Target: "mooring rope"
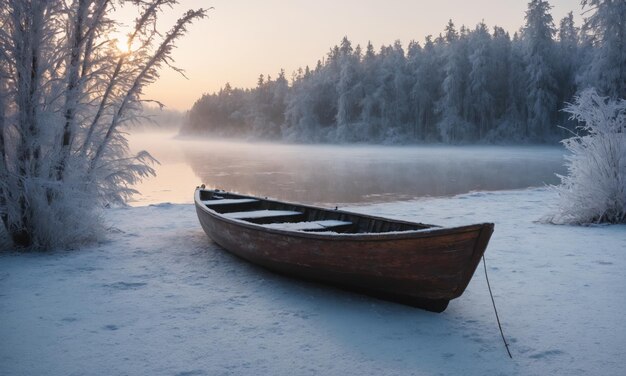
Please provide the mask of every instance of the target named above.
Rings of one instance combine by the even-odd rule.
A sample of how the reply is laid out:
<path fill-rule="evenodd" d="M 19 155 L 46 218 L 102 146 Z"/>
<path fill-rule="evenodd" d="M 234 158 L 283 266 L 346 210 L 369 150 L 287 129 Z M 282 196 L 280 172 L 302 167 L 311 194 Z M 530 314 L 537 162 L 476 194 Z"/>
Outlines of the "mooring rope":
<path fill-rule="evenodd" d="M 492 302 L 494 310 L 498 325 L 501 335 L 503 341 L 507 352 L 510 358 L 512 359 L 512 355 L 509 349 L 509 345 L 506 340 L 503 331 L 499 318 L 491 288 L 488 276 L 487 271 L 486 263 L 484 255 L 482 256 L 483 262 L 485 275 L 488 288 Z"/>

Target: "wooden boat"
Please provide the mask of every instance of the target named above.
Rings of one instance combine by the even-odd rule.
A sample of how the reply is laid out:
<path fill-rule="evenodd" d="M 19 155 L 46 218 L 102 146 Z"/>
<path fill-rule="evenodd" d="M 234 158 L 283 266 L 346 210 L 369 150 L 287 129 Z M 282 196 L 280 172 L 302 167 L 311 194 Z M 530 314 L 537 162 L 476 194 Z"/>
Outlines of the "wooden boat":
<path fill-rule="evenodd" d="M 198 188 L 195 193 L 195 205 L 199 220 L 206 234 L 222 247 L 240 257 L 279 273 L 335 285 L 371 295 L 437 312 L 444 311 L 450 300 L 459 297 L 465 290 L 485 250 L 494 228 L 492 222 L 451 228 L 383 218 L 339 210 L 334 210 L 243 195 L 217 190 Z"/>

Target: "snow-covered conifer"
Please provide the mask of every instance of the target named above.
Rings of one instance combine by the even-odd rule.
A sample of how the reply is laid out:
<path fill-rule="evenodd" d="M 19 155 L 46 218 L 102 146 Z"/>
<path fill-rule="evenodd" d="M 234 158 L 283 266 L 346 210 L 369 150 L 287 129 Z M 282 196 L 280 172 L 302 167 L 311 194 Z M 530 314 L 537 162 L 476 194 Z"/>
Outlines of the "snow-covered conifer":
<path fill-rule="evenodd" d="M 557 79 L 558 89 L 558 103 L 571 102 L 576 90 L 575 77 L 580 68 L 579 43 L 579 29 L 574 25 L 573 12 L 569 12 L 568 15 L 561 20 L 558 32 L 557 69 L 555 75 Z M 559 111 L 559 123 L 563 126 L 569 123 L 566 111 Z"/>
<path fill-rule="evenodd" d="M 447 143 L 454 143 L 467 140 L 469 136 L 471 125 L 464 119 L 467 90 L 470 68 L 467 45 L 467 36 L 464 34 L 458 35 L 454 29 L 454 25 L 451 20 L 446 27 L 444 58 L 444 65 L 445 77 L 442 83 L 442 96 L 437 105 L 437 110 L 440 119 L 438 125 L 439 132 L 442 140 Z"/>
<path fill-rule="evenodd" d="M 415 109 L 414 114 L 415 130 L 413 131 L 414 137 L 418 140 L 434 141 L 439 139 L 439 133 L 436 127 L 437 121 L 437 114 L 435 110 L 435 105 L 440 98 L 441 86 L 443 71 L 441 61 L 441 55 L 429 36 L 427 36 L 422 50 L 417 53 L 409 59 L 411 66 L 413 80 L 413 84 L 410 91 L 410 102 Z"/>
<path fill-rule="evenodd" d="M 596 87 L 602 95 L 607 95 L 613 98 L 626 98 L 626 1 L 614 0 L 582 0 L 582 6 L 587 9 L 584 27 L 587 36 L 594 47 L 591 60 L 584 73 L 582 81 L 584 85 Z"/>
<path fill-rule="evenodd" d="M 525 68 L 526 72 L 527 112 L 527 120 L 526 137 L 532 140 L 545 141 L 548 132 L 552 129 L 557 107 L 557 86 L 554 74 L 554 40 L 555 28 L 550 11 L 551 7 L 546 0 L 532 0 L 528 5 L 528 9 L 526 13 L 526 22 L 523 32 Z"/>
<path fill-rule="evenodd" d="M 353 129 L 358 126 L 357 121 L 360 115 L 360 109 L 359 105 L 362 99 L 362 81 L 359 73 L 360 63 L 359 56 L 355 54 L 348 38 L 344 37 L 341 43 L 339 62 L 340 68 L 339 79 L 336 85 L 338 98 L 337 108 L 336 129 L 334 138 L 338 141 L 346 141 L 359 140 L 360 129 Z"/>
<path fill-rule="evenodd" d="M 491 130 L 493 124 L 495 100 L 492 91 L 492 84 L 495 78 L 493 74 L 493 60 L 491 48 L 491 38 L 486 26 L 482 21 L 471 34 L 469 48 L 469 56 L 470 70 L 468 84 L 468 90 L 466 111 L 468 115 L 468 120 L 473 124 L 476 131 L 471 136 L 471 138 L 478 139 L 483 139 L 487 133 Z"/>
<path fill-rule="evenodd" d="M 496 129 L 500 123 L 504 121 L 507 111 L 508 106 L 509 78 L 511 70 L 511 50 L 512 48 L 510 36 L 502 27 L 495 26 L 492 37 L 492 42 L 490 45 L 491 54 L 492 58 L 489 64 L 490 84 L 493 100 L 493 107 L 494 127 L 490 130 L 490 134 L 486 134 L 485 137 L 492 140 L 496 140 L 510 137 L 505 134 L 497 134 Z"/>

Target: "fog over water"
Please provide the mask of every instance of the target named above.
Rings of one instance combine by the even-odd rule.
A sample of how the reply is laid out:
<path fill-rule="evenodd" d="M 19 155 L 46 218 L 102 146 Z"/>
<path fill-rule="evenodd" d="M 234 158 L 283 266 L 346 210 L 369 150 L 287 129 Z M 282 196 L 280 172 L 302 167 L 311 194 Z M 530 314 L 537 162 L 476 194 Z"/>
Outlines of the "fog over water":
<path fill-rule="evenodd" d="M 565 174 L 563 163 L 564 149 L 558 147 L 536 146 L 414 146 L 328 145 L 312 145 L 241 142 L 205 139 L 176 139 L 172 133 L 137 133 L 129 136 L 132 151 L 147 150 L 162 163 L 156 166 L 157 177 L 146 180 L 135 188 L 143 194 L 130 204 L 141 205 L 163 202 L 192 202 L 194 188 L 203 182 L 207 187 L 298 202 L 332 205 L 406 200 L 429 196 L 447 196 L 474 191 L 515 189 L 559 183 L 556 173 Z"/>

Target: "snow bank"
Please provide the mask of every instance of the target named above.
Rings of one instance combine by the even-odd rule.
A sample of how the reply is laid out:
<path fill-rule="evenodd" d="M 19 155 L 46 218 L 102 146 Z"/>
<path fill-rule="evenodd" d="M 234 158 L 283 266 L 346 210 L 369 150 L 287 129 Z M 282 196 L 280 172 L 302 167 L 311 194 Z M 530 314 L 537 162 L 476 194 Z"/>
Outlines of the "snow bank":
<path fill-rule="evenodd" d="M 165 204 L 145 207 L 109 210 L 106 219 L 114 225 L 106 242 L 79 251 L 44 254 L 0 254 L 0 375 L 95 375 L 441 375 L 621 375 L 626 345 L 626 328 L 623 324 L 626 301 L 623 287 L 626 283 L 626 225 L 587 227 L 557 226 L 533 222 L 547 212 L 546 203 L 556 201 L 553 193 L 543 189 L 517 191 L 479 192 L 453 197 L 345 208 L 372 214 L 446 225 L 493 221 L 497 227 L 486 254 L 492 286 L 514 359 L 509 361 L 499 335 L 481 268 L 462 297 L 451 302 L 445 313 L 437 314 L 278 276 L 233 257 L 212 243 L 200 229 L 193 206 Z"/>

